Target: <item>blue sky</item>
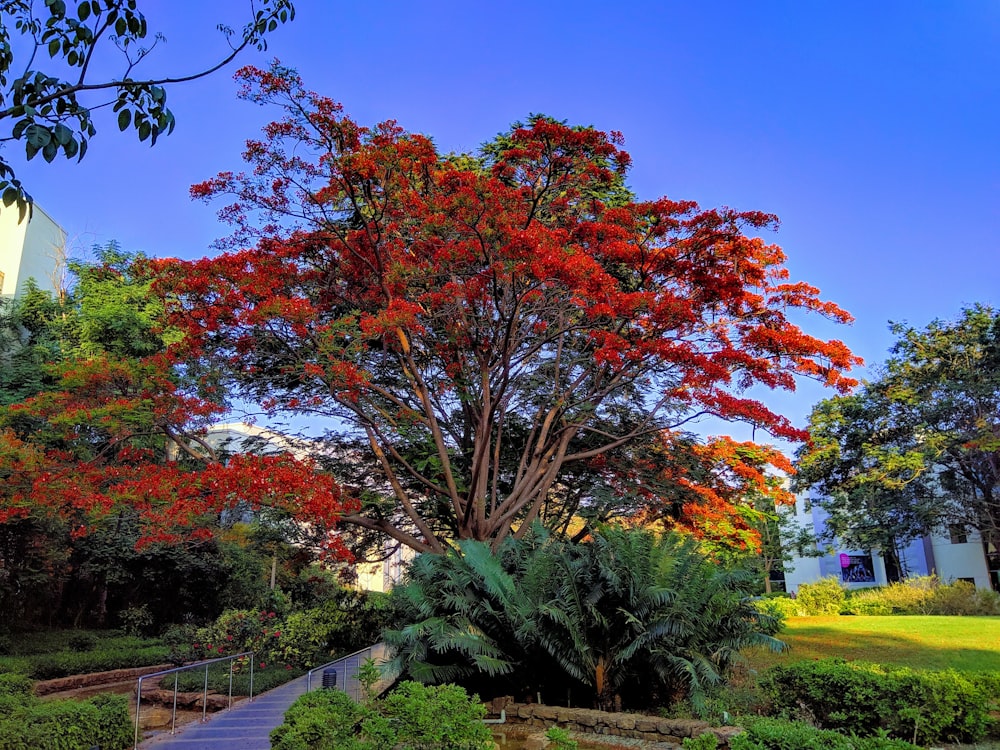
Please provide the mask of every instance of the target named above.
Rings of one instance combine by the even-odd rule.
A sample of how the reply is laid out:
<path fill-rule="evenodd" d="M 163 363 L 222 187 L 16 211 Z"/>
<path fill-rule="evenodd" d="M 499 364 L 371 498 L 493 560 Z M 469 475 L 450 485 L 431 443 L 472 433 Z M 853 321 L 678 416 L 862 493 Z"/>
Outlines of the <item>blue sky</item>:
<path fill-rule="evenodd" d="M 801 321 L 809 332 L 844 340 L 870 363 L 882 361 L 890 344 L 889 319 L 923 326 L 932 319 L 953 317 L 966 303 L 1000 304 L 1000 4 L 997 0 L 841 2 L 592 2 L 588 1 L 367 3 L 297 0 L 297 19 L 271 36 L 268 53 L 245 55 L 240 62 L 262 64 L 274 57 L 300 70 L 308 86 L 343 102 L 347 111 L 364 124 L 392 117 L 407 129 L 427 133 L 445 150 L 469 150 L 532 111 L 624 133 L 634 164 L 629 183 L 639 196 L 693 199 L 704 205 L 773 211 L 783 222 L 775 240 L 785 248 L 793 277 L 810 282 L 857 317 L 853 327 L 833 326 L 815 318 Z M 215 218 L 215 209 L 188 199 L 187 187 L 224 169 L 239 169 L 241 144 L 269 119 L 266 111 L 236 100 L 230 71 L 168 91 L 178 129 L 151 150 L 104 119 L 83 163 L 25 164 L 9 148 L 6 153 L 38 202 L 65 227 L 80 248 L 113 239 L 154 256 L 200 257 L 225 230 Z M 163 31 L 168 42 L 148 59 L 147 72 L 185 73 L 220 56 L 226 50 L 215 23 L 241 26 L 250 6 L 242 0 L 139 0 L 152 29 Z M 794 395 L 763 396 L 769 404 L 801 424 L 823 389 L 806 386 Z"/>

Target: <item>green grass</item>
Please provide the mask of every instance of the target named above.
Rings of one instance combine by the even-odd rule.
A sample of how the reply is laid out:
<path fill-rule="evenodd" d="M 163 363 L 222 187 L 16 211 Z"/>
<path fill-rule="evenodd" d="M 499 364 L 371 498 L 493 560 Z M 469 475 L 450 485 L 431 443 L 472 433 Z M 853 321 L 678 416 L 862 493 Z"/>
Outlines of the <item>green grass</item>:
<path fill-rule="evenodd" d="M 755 652 L 749 655 L 751 666 L 759 670 L 775 664 L 786 664 L 798 661 L 839 657 L 846 659 L 935 670 L 952 669 L 963 672 L 1000 671 L 1000 617 L 932 616 L 909 616 L 825 616 L 789 618 L 778 637 L 789 645 L 790 649 L 782 654 Z"/>

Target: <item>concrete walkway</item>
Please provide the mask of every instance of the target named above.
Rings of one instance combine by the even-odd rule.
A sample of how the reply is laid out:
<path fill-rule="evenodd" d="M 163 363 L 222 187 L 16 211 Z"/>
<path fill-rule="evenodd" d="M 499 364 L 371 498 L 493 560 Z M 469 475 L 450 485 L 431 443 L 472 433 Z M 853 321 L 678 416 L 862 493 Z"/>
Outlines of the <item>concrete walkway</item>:
<path fill-rule="evenodd" d="M 138 747 L 153 750 L 269 750 L 271 746 L 269 736 L 272 729 L 282 723 L 284 713 L 297 697 L 305 693 L 307 681 L 303 676 L 256 697 L 251 701 L 240 701 L 229 710 L 211 714 L 205 723 L 193 722 L 180 727 L 174 735 L 164 732 L 143 741 Z"/>

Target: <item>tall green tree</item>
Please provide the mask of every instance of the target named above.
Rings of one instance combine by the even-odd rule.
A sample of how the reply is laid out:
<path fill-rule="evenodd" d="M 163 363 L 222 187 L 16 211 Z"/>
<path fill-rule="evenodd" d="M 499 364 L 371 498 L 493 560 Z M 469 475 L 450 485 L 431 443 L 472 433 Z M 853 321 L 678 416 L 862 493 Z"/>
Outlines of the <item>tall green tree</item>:
<path fill-rule="evenodd" d="M 817 490 L 819 503 L 830 513 L 830 530 L 851 545 L 891 553 L 912 539 L 950 524 L 978 530 L 988 548 L 996 549 L 1000 535 L 1000 313 L 985 304 L 965 308 L 954 320 L 935 320 L 923 329 L 903 324 L 892 324 L 897 340 L 882 371 L 855 394 L 825 400 L 814 408 L 810 421 L 811 444 L 799 451 L 797 486 Z"/>

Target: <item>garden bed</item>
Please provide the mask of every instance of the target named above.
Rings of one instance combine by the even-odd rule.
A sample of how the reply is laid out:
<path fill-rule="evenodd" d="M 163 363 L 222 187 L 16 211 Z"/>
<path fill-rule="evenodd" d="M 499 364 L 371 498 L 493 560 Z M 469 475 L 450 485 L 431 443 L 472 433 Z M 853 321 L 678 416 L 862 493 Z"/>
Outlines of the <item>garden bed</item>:
<path fill-rule="evenodd" d="M 729 739 L 743 731 L 737 727 L 714 727 L 707 722 L 693 719 L 670 719 L 647 715 L 619 712 L 605 712 L 591 709 L 558 707 L 541 704 L 520 704 L 498 699 L 489 704 L 494 716 L 499 715 L 500 709 L 504 709 L 507 724 L 499 726 L 519 726 L 546 728 L 556 725 L 574 734 L 630 739 L 679 746 L 685 738 L 693 738 L 709 732 L 718 738 L 720 748 L 728 747 Z"/>

